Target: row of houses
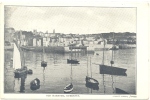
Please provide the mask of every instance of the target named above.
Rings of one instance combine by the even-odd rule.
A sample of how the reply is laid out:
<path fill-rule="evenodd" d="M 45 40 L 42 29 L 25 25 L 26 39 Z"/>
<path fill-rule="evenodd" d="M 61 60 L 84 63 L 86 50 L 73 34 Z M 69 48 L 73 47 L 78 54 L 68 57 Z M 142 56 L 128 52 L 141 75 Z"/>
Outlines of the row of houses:
<path fill-rule="evenodd" d="M 53 32 L 54 33 L 48 33 L 48 31 L 45 33 L 41 32 L 37 32 L 37 30 L 33 30 L 33 32 L 29 31 L 16 31 L 12 28 L 7 28 L 5 32 L 8 33 L 5 35 L 5 39 L 7 36 L 9 42 L 10 38 L 14 38 L 10 40 L 13 41 L 11 40 L 19 41 L 17 42 L 21 45 L 28 46 L 67 46 L 71 44 L 84 45 L 89 46 L 87 45 L 98 44 L 102 44 L 103 39 L 106 39 L 108 44 L 112 44 L 114 40 L 117 44 L 123 43 L 132 44 L 136 44 L 136 34 L 132 33 L 127 33 L 129 32 L 123 33 L 116 33 L 110 32 L 110 33 L 86 34 L 71 34 L 56 33 L 54 29 Z M 12 34 L 11 35 L 11 36 L 8 35 Z M 5 40 L 7 40 L 6 38 Z M 114 37 L 116 38 L 113 38 Z"/>

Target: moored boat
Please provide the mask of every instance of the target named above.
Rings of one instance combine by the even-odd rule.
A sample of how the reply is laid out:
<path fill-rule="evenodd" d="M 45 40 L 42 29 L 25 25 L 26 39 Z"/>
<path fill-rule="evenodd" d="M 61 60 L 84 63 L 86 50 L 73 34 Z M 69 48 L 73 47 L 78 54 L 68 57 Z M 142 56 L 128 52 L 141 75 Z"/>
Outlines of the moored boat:
<path fill-rule="evenodd" d="M 14 76 L 15 78 L 19 78 L 23 75 L 27 74 L 27 67 L 26 66 L 22 66 L 21 61 L 21 57 L 20 52 L 17 47 L 15 43 L 14 42 L 14 46 L 13 59 L 13 68 L 15 69 L 14 72 L 15 75 Z"/>
<path fill-rule="evenodd" d="M 79 64 L 79 61 L 75 59 L 67 59 L 67 64 Z"/>
<path fill-rule="evenodd" d="M 40 88 L 40 80 L 37 78 L 36 78 L 30 82 L 30 89 L 32 90 L 36 90 Z"/>
<path fill-rule="evenodd" d="M 71 93 L 69 92 L 73 91 L 73 84 L 71 83 L 67 85 L 64 89 L 64 93 Z"/>
<path fill-rule="evenodd" d="M 126 71 L 127 69 L 115 67 L 110 66 L 101 64 L 100 67 L 100 74 L 105 74 L 114 75 L 127 76 Z"/>
<path fill-rule="evenodd" d="M 129 93 L 121 89 L 117 88 L 115 88 L 115 92 L 118 94 L 129 94 Z"/>
<path fill-rule="evenodd" d="M 117 75 L 126 76 L 126 71 L 127 69 L 116 67 L 113 66 L 114 62 L 113 60 L 114 58 L 114 50 L 112 50 L 112 54 L 111 58 L 112 56 L 110 63 L 112 65 L 109 66 L 105 64 L 104 63 L 104 49 L 103 51 L 103 57 L 102 64 L 99 65 L 100 70 L 99 68 L 100 72 L 100 74 L 106 74 L 113 75 Z M 114 33 L 113 36 L 113 48 L 115 46 L 114 43 Z M 105 42 L 104 44 L 104 48 L 105 48 Z"/>
<path fill-rule="evenodd" d="M 88 84 L 92 86 L 99 85 L 99 83 L 96 79 L 86 76 L 86 84 Z"/>

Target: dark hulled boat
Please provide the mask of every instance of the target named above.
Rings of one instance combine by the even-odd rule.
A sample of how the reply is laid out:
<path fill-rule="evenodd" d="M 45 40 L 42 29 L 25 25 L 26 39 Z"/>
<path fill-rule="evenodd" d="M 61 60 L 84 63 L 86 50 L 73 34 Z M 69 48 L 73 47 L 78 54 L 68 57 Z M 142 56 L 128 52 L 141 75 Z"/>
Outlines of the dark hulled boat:
<path fill-rule="evenodd" d="M 113 66 L 114 62 L 113 60 L 114 58 L 114 50 L 112 50 L 112 57 L 111 55 L 112 59 L 111 57 L 112 60 L 110 62 L 111 65 L 109 66 L 104 64 L 104 49 L 103 51 L 103 60 L 102 65 L 101 63 L 99 69 L 100 67 L 99 71 L 100 69 L 100 74 L 105 74 L 114 75 L 127 76 L 126 72 L 127 70 L 127 69 L 115 67 Z M 114 33 L 113 36 L 113 47 L 115 47 L 114 42 Z M 104 48 L 105 48 L 105 42 L 104 44 Z"/>
<path fill-rule="evenodd" d="M 100 65 L 100 74 L 105 74 L 116 75 L 127 76 L 126 71 L 127 69 L 115 67 L 110 66 L 106 65 Z"/>
<path fill-rule="evenodd" d="M 67 59 L 67 64 L 79 64 L 79 61 L 75 59 Z"/>
<path fill-rule="evenodd" d="M 40 80 L 37 78 L 36 78 L 30 82 L 30 89 L 32 90 L 36 90 L 40 88 Z"/>
<path fill-rule="evenodd" d="M 119 94 L 129 94 L 129 93 L 125 91 L 118 88 L 115 88 L 116 93 Z"/>
<path fill-rule="evenodd" d="M 22 76 L 27 74 L 27 67 L 25 65 L 23 68 L 17 69 L 14 71 L 14 75 L 15 73 L 14 77 L 17 78 L 21 78 Z"/>
<path fill-rule="evenodd" d="M 91 86 L 98 86 L 99 84 L 99 83 L 96 79 L 86 76 L 86 80 L 85 78 L 86 84 L 87 84 Z"/>
<path fill-rule="evenodd" d="M 85 79 L 86 83 L 86 87 L 92 88 L 94 90 L 98 90 L 99 89 L 99 85 L 98 87 L 99 83 L 96 79 L 92 78 L 92 73 L 91 60 L 91 56 L 90 59 L 90 67 L 91 71 L 90 69 L 91 73 L 91 77 L 88 76 L 88 56 L 87 59 L 87 75 Z"/>

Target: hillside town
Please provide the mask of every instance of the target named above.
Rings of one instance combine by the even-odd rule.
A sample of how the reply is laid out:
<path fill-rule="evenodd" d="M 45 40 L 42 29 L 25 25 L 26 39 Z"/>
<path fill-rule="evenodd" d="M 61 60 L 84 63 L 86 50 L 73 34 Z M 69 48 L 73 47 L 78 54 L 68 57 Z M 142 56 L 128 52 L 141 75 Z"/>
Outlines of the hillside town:
<path fill-rule="evenodd" d="M 136 41 L 136 33 L 125 32 L 123 33 L 117 33 L 113 32 L 107 33 L 103 33 L 85 34 L 75 34 L 71 33 L 67 34 L 63 33 L 57 33 L 54 28 L 53 32 L 47 32 L 49 31 L 43 32 L 35 30 L 31 31 L 18 30 L 20 31 L 13 29 L 15 28 L 5 28 L 5 46 L 11 46 L 11 45 L 15 40 L 20 46 L 31 47 L 55 47 L 53 46 L 62 47 L 69 47 L 70 45 L 79 46 L 88 46 L 89 48 L 89 50 L 94 50 L 99 48 L 103 48 L 103 44 L 105 39 L 106 41 L 106 48 L 111 48 L 112 44 L 118 45 L 121 48 L 123 44 L 125 49 L 126 48 L 131 47 L 129 48 L 135 47 Z"/>

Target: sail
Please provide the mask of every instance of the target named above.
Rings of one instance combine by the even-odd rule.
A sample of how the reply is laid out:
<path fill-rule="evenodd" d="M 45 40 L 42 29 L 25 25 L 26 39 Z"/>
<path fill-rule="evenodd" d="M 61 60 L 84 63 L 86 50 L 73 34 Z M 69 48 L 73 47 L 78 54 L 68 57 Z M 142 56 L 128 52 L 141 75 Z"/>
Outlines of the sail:
<path fill-rule="evenodd" d="M 13 59 L 13 68 L 17 69 L 20 68 L 21 68 L 21 60 L 20 53 L 15 43 L 14 42 L 14 46 Z"/>

